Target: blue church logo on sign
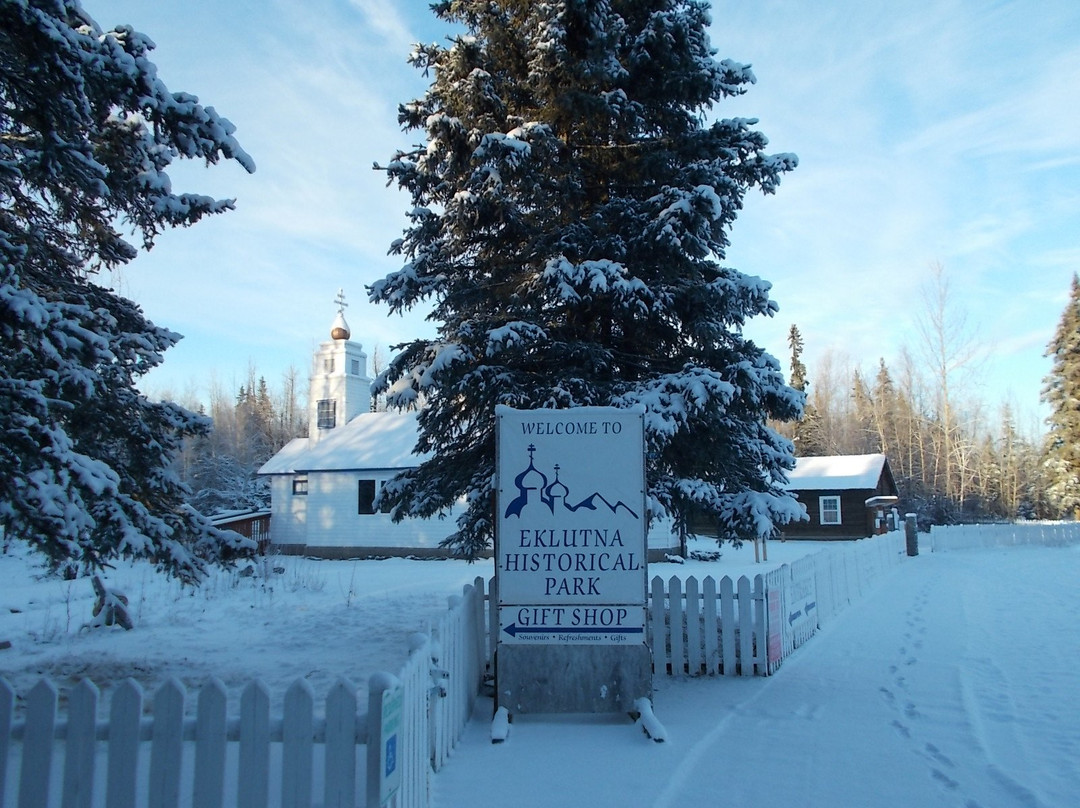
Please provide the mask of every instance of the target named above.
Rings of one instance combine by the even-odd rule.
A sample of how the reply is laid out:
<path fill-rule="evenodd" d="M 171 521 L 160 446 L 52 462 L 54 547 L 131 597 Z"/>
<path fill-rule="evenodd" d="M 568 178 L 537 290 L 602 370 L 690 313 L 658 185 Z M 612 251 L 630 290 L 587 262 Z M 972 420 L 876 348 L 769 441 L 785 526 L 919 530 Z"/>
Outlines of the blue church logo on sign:
<path fill-rule="evenodd" d="M 519 494 L 506 507 L 503 517 L 520 516 L 525 507 L 536 500 L 554 514 L 557 508 L 562 508 L 573 513 L 583 510 L 594 511 L 598 510 L 598 502 L 614 513 L 624 510 L 635 519 L 639 518 L 637 513 L 621 500 L 612 503 L 598 491 L 591 494 L 575 504 L 570 499 L 571 491 L 559 478 L 560 464 L 554 464 L 554 481 L 549 483 L 549 477 L 534 466 L 535 445 L 530 445 L 527 450 L 529 455 L 529 465 L 513 479 Z"/>

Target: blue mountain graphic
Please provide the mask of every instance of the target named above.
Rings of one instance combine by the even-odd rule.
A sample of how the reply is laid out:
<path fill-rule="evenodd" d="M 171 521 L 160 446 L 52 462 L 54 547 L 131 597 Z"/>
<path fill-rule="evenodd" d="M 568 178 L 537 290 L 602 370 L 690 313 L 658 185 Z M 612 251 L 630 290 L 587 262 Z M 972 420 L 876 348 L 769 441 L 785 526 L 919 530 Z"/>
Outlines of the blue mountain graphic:
<path fill-rule="evenodd" d="M 595 492 L 584 500 L 576 505 L 566 504 L 566 508 L 572 512 L 584 509 L 595 511 L 597 507 L 595 500 L 599 499 L 602 502 L 614 513 L 618 512 L 619 508 L 624 508 L 634 519 L 638 518 L 638 514 L 621 500 L 612 505 L 601 493 Z"/>

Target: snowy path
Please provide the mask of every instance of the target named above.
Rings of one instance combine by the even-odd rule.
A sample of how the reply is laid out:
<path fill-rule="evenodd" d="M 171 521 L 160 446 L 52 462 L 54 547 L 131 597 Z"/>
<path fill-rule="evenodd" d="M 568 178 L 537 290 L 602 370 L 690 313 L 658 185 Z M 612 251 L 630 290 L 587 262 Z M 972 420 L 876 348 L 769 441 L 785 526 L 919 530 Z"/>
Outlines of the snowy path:
<path fill-rule="evenodd" d="M 912 805 L 969 808 L 1062 808 L 1073 805 L 1080 790 L 1080 574 L 1080 547 L 1065 549 L 1007 549 L 925 555 L 909 560 L 790 659 L 773 678 L 744 680 L 658 680 L 654 706 L 671 739 L 664 746 L 649 742 L 620 717 L 517 717 L 506 745 L 489 744 L 483 703 L 448 767 L 434 779 L 435 804 L 438 808 L 561 805 L 678 807 L 741 804 L 832 808 Z"/>

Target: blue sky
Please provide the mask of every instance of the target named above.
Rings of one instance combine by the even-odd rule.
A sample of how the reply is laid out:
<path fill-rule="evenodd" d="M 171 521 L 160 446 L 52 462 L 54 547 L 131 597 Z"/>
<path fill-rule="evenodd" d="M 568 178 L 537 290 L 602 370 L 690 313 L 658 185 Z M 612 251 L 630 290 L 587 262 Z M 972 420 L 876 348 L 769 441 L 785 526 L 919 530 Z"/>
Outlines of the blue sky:
<path fill-rule="evenodd" d="M 1080 267 L 1080 5 L 1072 0 L 892 2 L 780 0 L 716 0 L 711 38 L 719 57 L 751 63 L 759 81 L 744 97 L 719 105 L 714 115 L 757 117 L 773 151 L 795 152 L 801 161 L 774 196 L 751 195 L 734 227 L 726 264 L 770 281 L 781 312 L 746 329 L 788 367 L 787 330 L 794 322 L 804 335 L 811 386 L 819 364 L 852 364 L 873 375 L 880 357 L 896 369 L 902 349 L 919 359 L 924 342 L 917 329 L 934 263 L 943 266 L 951 289 L 951 314 L 986 355 L 957 386 L 994 410 L 1007 399 L 1019 410 L 1024 429 L 1039 427 L 1039 391 L 1050 362 L 1042 356 L 1066 302 L 1070 279 Z M 354 339 L 387 355 L 392 344 L 432 332 L 420 314 L 397 317 L 367 303 L 363 287 L 399 266 L 386 249 L 402 230 L 407 200 L 370 167 L 416 140 L 396 126 L 396 105 L 424 92 L 426 80 L 404 62 L 412 42 L 442 40 L 446 31 L 418 0 L 82 0 L 102 27 L 127 22 L 156 41 L 155 61 L 169 89 L 192 92 L 236 123 L 238 139 L 259 165 L 251 177 L 237 166 L 174 169 L 174 188 L 237 198 L 237 211 L 167 235 L 116 277 L 117 289 L 140 303 L 152 320 L 186 336 L 143 385 L 153 393 L 205 395 L 212 380 L 231 392 L 245 381 L 250 364 L 274 386 L 289 365 L 306 377 L 313 347 L 328 336 L 337 288 L 344 287 Z"/>

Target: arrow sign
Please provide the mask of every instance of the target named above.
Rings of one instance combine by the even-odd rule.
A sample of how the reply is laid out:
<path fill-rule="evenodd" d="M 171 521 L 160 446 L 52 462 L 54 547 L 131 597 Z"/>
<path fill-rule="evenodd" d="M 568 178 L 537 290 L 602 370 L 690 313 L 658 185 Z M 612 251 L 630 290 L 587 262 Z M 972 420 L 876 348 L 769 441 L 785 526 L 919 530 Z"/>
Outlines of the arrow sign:
<path fill-rule="evenodd" d="M 808 617 L 810 611 L 816 607 L 816 602 L 810 601 L 804 607 Z"/>
<path fill-rule="evenodd" d="M 643 633 L 643 627 L 620 627 L 616 626 L 606 627 L 555 627 L 533 626 L 517 626 L 514 622 L 502 629 L 511 636 L 516 636 L 520 634 L 536 633 L 551 634 L 575 633 L 582 634 Z"/>
<path fill-rule="evenodd" d="M 789 614 L 789 625 L 793 624 L 803 613 L 801 609 Z"/>

